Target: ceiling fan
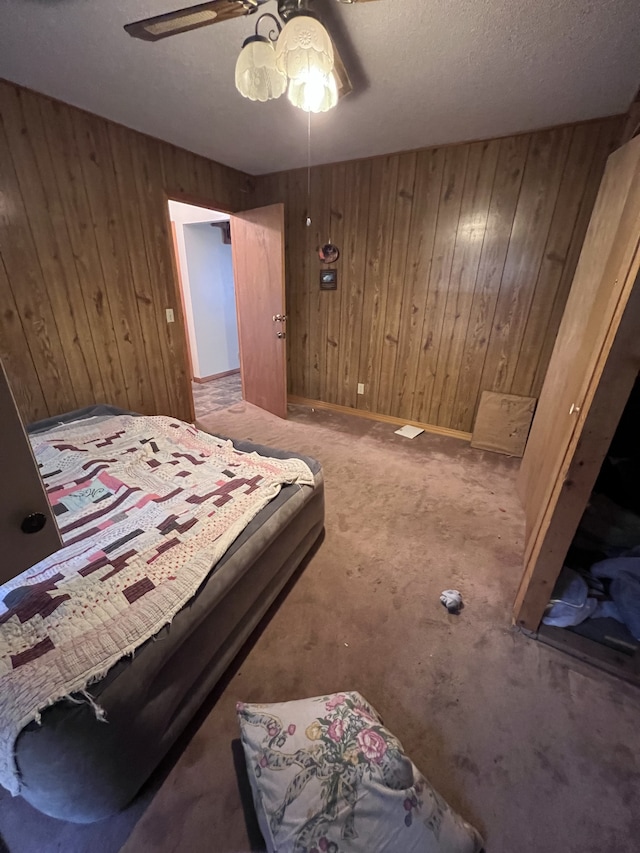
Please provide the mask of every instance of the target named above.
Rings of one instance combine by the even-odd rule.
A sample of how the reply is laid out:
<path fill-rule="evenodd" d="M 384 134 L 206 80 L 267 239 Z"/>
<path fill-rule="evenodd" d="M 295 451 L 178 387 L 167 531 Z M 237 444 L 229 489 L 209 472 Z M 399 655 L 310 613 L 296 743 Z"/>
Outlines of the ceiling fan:
<path fill-rule="evenodd" d="M 236 86 L 242 95 L 252 100 L 267 101 L 281 96 L 286 90 L 291 103 L 309 112 L 322 112 L 335 106 L 339 98 L 354 90 L 347 71 L 329 35 L 312 8 L 313 0 L 277 0 L 278 17 L 285 23 L 284 30 L 276 16 L 268 13 L 258 16 L 254 35 L 246 39 L 236 67 Z M 175 35 L 235 18 L 254 14 L 270 0 L 210 0 L 203 3 L 141 20 L 125 25 L 124 29 L 133 37 L 147 41 L 156 41 Z M 276 24 L 266 37 L 258 34 L 259 25 L 264 18 L 269 18 Z M 336 0 L 345 4 L 372 2 L 376 0 Z"/>
<path fill-rule="evenodd" d="M 144 19 L 128 24 L 124 28 L 131 36 L 149 41 L 155 41 L 195 29 L 234 18 L 253 14 L 269 0 L 210 0 L 210 1 L 171 12 Z M 278 0 L 278 14 L 285 21 L 308 5 L 298 0 Z M 375 0 L 336 0 L 344 4 L 375 2 Z"/>

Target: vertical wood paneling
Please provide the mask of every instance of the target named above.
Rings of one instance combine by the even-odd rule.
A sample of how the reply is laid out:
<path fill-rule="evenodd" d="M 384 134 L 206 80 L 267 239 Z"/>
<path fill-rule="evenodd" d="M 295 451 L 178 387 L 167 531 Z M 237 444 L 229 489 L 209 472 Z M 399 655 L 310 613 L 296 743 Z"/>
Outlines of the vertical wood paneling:
<path fill-rule="evenodd" d="M 5 82 L 0 82 L 0 351 L 24 420 L 30 421 L 101 401 L 151 414 L 160 413 L 190 419 L 192 410 L 182 309 L 177 295 L 166 196 L 187 198 L 231 211 L 252 206 L 251 180 L 239 172 Z M 164 309 L 173 307 L 177 322 L 167 325 Z"/>
<path fill-rule="evenodd" d="M 345 286 L 342 290 L 340 340 L 346 343 L 340 350 L 339 365 L 340 383 L 339 399 L 340 404 L 356 408 L 359 367 L 359 356 L 362 325 L 366 255 L 360 250 L 359 243 L 368 215 L 370 192 L 370 179 L 371 165 L 369 161 L 358 161 L 349 167 L 350 171 L 347 175 L 347 194 L 345 211 L 344 254 L 342 263 Z M 312 287 L 317 285 L 316 279 L 314 275 L 310 279 Z"/>
<path fill-rule="evenodd" d="M 3 301 L 0 313 L 0 356 L 8 373 L 13 377 L 12 388 L 18 407 L 23 411 L 33 412 L 34 419 L 46 417 L 48 410 L 38 377 L 34 360 L 28 346 L 25 346 L 26 337 L 18 309 L 9 285 L 4 263 L 0 257 L 0 291 L 3 295 Z"/>
<path fill-rule="evenodd" d="M 118 354 L 123 373 L 125 392 L 130 409 L 137 407 L 143 414 L 156 411 L 136 302 L 129 253 L 122 250 L 127 246 L 116 176 L 112 161 L 106 123 L 101 119 L 74 112 L 72 116 L 76 142 L 90 214 L 104 280 L 109 286 L 104 289 L 113 323 Z"/>
<path fill-rule="evenodd" d="M 526 165 L 499 294 L 494 324 L 491 335 L 481 383 L 483 389 L 510 393 L 526 324 L 533 299 L 546 243 L 548 239 L 572 134 L 574 128 L 566 127 L 533 135 Z"/>
<path fill-rule="evenodd" d="M 156 412 L 170 411 L 167 383 L 163 364 L 161 338 L 162 331 L 157 320 L 157 310 L 154 305 L 154 296 L 152 272 L 154 266 L 149 264 L 143 227 L 140 215 L 136 191 L 136 169 L 134 165 L 133 154 L 128 143 L 129 131 L 120 126 L 111 124 L 108 128 L 109 141 L 113 159 L 117 191 L 119 196 L 122 224 L 133 281 L 132 293 L 135 298 L 144 344 L 144 351 L 148 360 L 150 388 Z"/>
<path fill-rule="evenodd" d="M 372 164 L 370 202 L 370 208 L 366 234 L 361 235 L 361 247 L 366 253 L 366 266 L 363 317 L 363 334 L 360 349 L 360 381 L 365 384 L 366 394 L 358 398 L 358 406 L 373 412 L 378 395 L 384 326 L 388 293 L 388 282 L 395 217 L 395 199 L 398 182 L 399 156 L 389 156 L 375 159 Z M 324 399 L 329 402 L 330 389 Z M 296 262 L 290 258 L 290 263 Z"/>
<path fill-rule="evenodd" d="M 434 397 L 438 361 L 452 264 L 469 153 L 469 146 L 447 148 L 438 211 L 438 218 L 428 287 L 426 308 L 422 330 L 421 346 L 416 383 L 417 387 L 412 414 L 414 420 L 429 422 L 431 409 L 439 402 Z"/>
<path fill-rule="evenodd" d="M 290 239 L 287 254 L 287 297 L 293 307 L 287 332 L 291 367 L 290 390 L 294 395 L 470 432 L 482 390 L 538 396 L 607 155 L 621 132 L 621 117 L 498 139 L 381 157 L 312 169 L 312 204 L 321 226 L 311 229 L 310 240 Z M 300 193 L 306 198 L 306 172 L 267 175 L 256 179 L 256 196 L 261 204 L 286 200 L 288 219 L 300 217 Z M 341 249 L 338 292 L 319 293 L 317 246 L 331 237 Z M 357 383 L 365 384 L 365 395 L 356 397 Z M 323 237 L 320 230 L 328 218 L 330 224 Z"/>
<path fill-rule="evenodd" d="M 295 277 L 294 285 L 288 289 L 292 299 L 287 306 L 287 313 L 293 327 L 304 330 L 299 342 L 300 346 L 293 360 L 291 348 L 287 348 L 289 387 L 307 387 L 309 378 L 309 312 L 307 270 L 309 266 L 309 229 L 306 224 L 308 202 L 307 197 L 307 175 L 302 169 L 289 174 L 287 195 L 285 206 L 289 212 L 285 226 L 285 238 L 290 254 L 300 258 L 300 262 L 292 272 Z"/>
<path fill-rule="evenodd" d="M 347 344 L 340 339 L 341 317 L 341 302 L 344 291 L 344 258 L 341 256 L 338 262 L 330 266 L 338 270 L 340 284 L 337 291 L 328 291 L 326 300 L 327 322 L 325 375 L 326 393 L 330 394 L 333 402 L 339 400 L 339 349 L 342 343 Z M 344 251 L 345 194 L 346 190 L 347 164 L 342 164 L 331 170 L 331 192 L 329 214 L 329 235 L 327 240 L 336 244 Z M 289 270 L 290 281 L 294 280 L 295 266 Z M 302 336 L 296 335 L 297 344 L 304 339 L 305 330 L 302 330 Z M 292 359 L 296 360 L 298 350 L 292 347 Z M 293 391 L 300 387 L 293 385 Z"/>
<path fill-rule="evenodd" d="M 446 305 L 430 417 L 430 423 L 448 426 L 452 421 L 458 379 L 470 317 L 483 244 L 487 229 L 487 222 L 500 142 L 494 141 L 476 144 L 470 147 L 466 176 Z"/>
<path fill-rule="evenodd" d="M 553 307 L 554 298 L 566 262 L 573 231 L 564 223 L 575 223 L 587 185 L 588 176 L 598 147 L 598 134 L 594 126 L 582 126 L 574 129 L 568 158 L 562 176 L 555 208 L 526 325 L 511 387 L 512 393 L 521 394 L 521 388 L 531 389 L 537 368 L 537 360 L 530 355 L 540 352 Z"/>
<path fill-rule="evenodd" d="M 312 338 L 315 353 L 312 357 L 312 366 L 317 361 L 317 378 L 310 383 L 310 388 L 317 387 L 316 399 L 325 399 L 327 392 L 327 344 L 328 310 L 333 298 L 333 293 L 328 291 L 320 291 L 317 281 L 312 285 L 317 297 L 310 301 L 309 311 L 310 325 L 318 327 Z M 327 243 L 331 220 L 331 212 L 330 207 L 332 192 L 330 181 L 330 169 L 324 167 L 312 172 L 312 211 L 318 227 L 314 230 L 315 238 L 313 250 Z M 291 292 L 290 279 L 291 272 L 288 261 L 290 255 L 287 255 L 286 273 L 287 283 L 287 301 Z M 277 195 L 279 181 L 273 181 L 270 192 Z M 287 349 L 290 354 L 296 351 L 287 338 Z M 310 270 L 316 270 L 315 259 L 309 264 Z M 285 222 L 288 217 L 288 212 L 285 208 Z"/>
<path fill-rule="evenodd" d="M 314 251 L 325 243 L 327 238 L 329 218 L 328 201 L 330 197 L 330 191 L 325 184 L 323 171 L 319 169 L 312 174 L 310 212 L 312 219 L 311 245 L 309 250 L 308 279 L 307 289 L 308 295 L 308 315 L 307 319 L 309 334 L 309 373 L 307 385 L 312 399 L 320 399 L 322 392 L 322 378 L 325 374 L 326 346 L 326 305 L 329 293 L 320 291 L 318 286 L 317 271 L 314 259 Z M 287 347 L 288 354 L 291 355 L 292 347 Z M 269 188 L 272 193 L 275 188 Z M 290 286 L 287 292 L 292 292 Z"/>
<path fill-rule="evenodd" d="M 417 155 L 413 153 L 399 156 L 397 188 L 395 202 L 393 239 L 391 244 L 390 263 L 387 287 L 386 311 L 384 317 L 380 372 L 377 396 L 373 405 L 375 411 L 388 411 L 393 404 L 394 382 L 396 371 L 400 324 L 405 285 L 405 280 L 409 242 L 407 238 L 410 228 L 412 210 L 413 206 Z"/>
<path fill-rule="evenodd" d="M 62 210 L 50 156 L 46 146 L 33 146 L 31 140 L 44 137 L 44 129 L 37 102 L 28 94 L 13 90 L 3 102 L 4 122 L 23 199 L 30 216 L 30 226 L 39 263 L 46 283 L 52 279 L 60 282 L 60 288 L 47 289 L 61 338 L 69 343 L 65 356 L 77 403 L 81 407 L 93 402 L 90 390 L 94 387 L 103 392 L 102 384 L 93 341 Z"/>
<path fill-rule="evenodd" d="M 4 196 L 0 214 L 0 241 L 3 263 L 25 334 L 24 348 L 28 348 L 31 352 L 46 402 L 47 407 L 59 407 L 69 400 L 72 408 L 78 405 L 59 332 L 33 239 L 27 211 L 24 204 L 4 129 L 0 129 L 0 185 Z M 21 353 L 15 353 L 17 359 Z"/>
<path fill-rule="evenodd" d="M 536 371 L 531 390 L 532 396 L 538 397 L 541 391 L 557 334 L 562 318 L 594 206 L 601 183 L 602 173 L 602 164 L 618 146 L 620 135 L 620 126 L 618 122 L 606 121 L 601 124 L 597 148 L 586 182 L 582 203 L 576 219 L 571 242 L 558 287 L 554 296 L 553 305 L 543 343 L 540 349 Z"/>
<path fill-rule="evenodd" d="M 500 283 L 510 241 L 515 213 L 530 141 L 526 135 L 501 140 L 498 162 L 492 190 L 491 200 L 467 333 L 458 375 L 458 386 L 456 391 L 455 414 L 451 428 L 463 430 L 473 421 L 481 393 L 482 367 L 485 361 L 498 298 Z"/>
<path fill-rule="evenodd" d="M 169 221 L 164 191 L 157 178 L 162 171 L 160 146 L 154 140 L 143 137 L 134 152 L 134 164 L 137 205 L 140 212 L 143 234 L 154 292 L 155 320 L 163 351 L 163 364 L 167 387 L 169 412 L 180 411 L 186 413 L 190 411 L 190 401 L 184 397 L 189 394 L 185 339 L 181 303 L 175 291 L 173 260 L 169 230 Z M 164 315 L 167 307 L 174 307 L 176 323 L 167 324 Z"/>
<path fill-rule="evenodd" d="M 421 350 L 422 329 L 424 321 L 438 214 L 440 194 L 442 187 L 445 153 L 443 149 L 433 149 L 419 152 L 416 167 L 416 181 L 414 191 L 414 200 L 408 245 L 407 267 L 405 277 L 405 294 L 402 305 L 396 367 L 405 365 L 396 387 L 398 416 L 411 419 L 417 385 L 417 373 Z"/>
<path fill-rule="evenodd" d="M 466 431 L 471 430 L 482 390 L 537 396 L 541 387 L 605 162 L 621 133 L 621 119 L 610 119 L 496 140 L 386 156 L 312 169 L 310 201 L 305 170 L 254 178 L 14 86 L 0 82 L 0 178 L 3 196 L 0 208 L 0 347 L 24 418 L 30 420 L 97 401 L 190 418 L 191 408 L 182 308 L 176 294 L 166 195 L 234 211 L 279 201 L 287 202 L 287 248 L 288 348 L 290 392 L 302 396 Z M 341 248 L 338 291 L 320 292 L 318 247 L 331 239 Z M 165 308 L 174 307 L 176 323 L 166 324 Z M 314 220 L 308 229 L 303 220 L 308 210 Z M 365 384 L 365 395 L 355 394 L 359 381 Z"/>
<path fill-rule="evenodd" d="M 104 394 L 101 401 L 99 388 L 89 389 L 95 392 L 95 401 L 123 407 L 128 406 L 123 373 L 116 341 L 114 324 L 106 294 L 106 286 L 94 231 L 92 226 L 87 192 L 73 128 L 72 111 L 62 104 L 32 95 L 38 99 L 45 135 L 39 143 L 49 150 L 80 287 L 91 331 Z M 64 271 L 67 277 L 74 274 L 70 267 Z M 58 281 L 51 281 L 50 287 L 61 287 Z M 0 95 L 7 90 L 2 85 Z"/>

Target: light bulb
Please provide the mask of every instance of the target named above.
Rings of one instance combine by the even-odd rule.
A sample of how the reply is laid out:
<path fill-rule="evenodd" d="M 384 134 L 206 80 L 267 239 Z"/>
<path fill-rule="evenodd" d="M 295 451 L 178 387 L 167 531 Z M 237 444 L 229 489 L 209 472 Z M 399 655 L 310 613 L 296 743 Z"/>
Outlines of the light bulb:
<path fill-rule="evenodd" d="M 297 78 L 290 81 L 288 91 L 288 98 L 293 105 L 305 111 L 314 113 L 325 112 L 335 107 L 338 101 L 338 93 L 334 73 L 324 74 L 318 67 L 312 67 L 299 74 Z"/>

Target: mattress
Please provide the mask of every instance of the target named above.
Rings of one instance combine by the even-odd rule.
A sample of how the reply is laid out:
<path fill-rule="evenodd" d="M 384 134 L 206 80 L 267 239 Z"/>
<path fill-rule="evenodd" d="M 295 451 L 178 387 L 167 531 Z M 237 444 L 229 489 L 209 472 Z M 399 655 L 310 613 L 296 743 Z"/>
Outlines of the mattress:
<path fill-rule="evenodd" d="M 16 744 L 16 760 L 22 783 L 21 795 L 39 810 L 58 818 L 78 822 L 89 822 L 103 818 L 127 805 L 175 741 L 322 532 L 324 524 L 324 494 L 322 470 L 317 460 L 248 442 L 233 441 L 236 448 L 278 458 L 302 458 L 314 473 L 314 486 L 288 485 L 254 518 L 214 567 L 192 600 L 174 618 L 172 623 L 139 648 L 134 656 L 119 661 L 104 678 L 89 687 L 90 694 L 105 713 L 108 723 L 100 722 L 88 702 L 63 700 L 42 712 L 40 724 L 32 723 L 21 732 Z M 88 417 L 108 417 L 123 411 L 107 407 L 94 407 L 31 425 L 29 432 L 40 432 L 58 424 Z"/>

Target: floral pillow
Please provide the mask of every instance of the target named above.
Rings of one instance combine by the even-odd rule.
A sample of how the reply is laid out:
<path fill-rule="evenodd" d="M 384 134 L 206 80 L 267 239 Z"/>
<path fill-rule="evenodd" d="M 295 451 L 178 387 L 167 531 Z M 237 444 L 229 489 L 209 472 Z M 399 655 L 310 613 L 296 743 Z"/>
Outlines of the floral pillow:
<path fill-rule="evenodd" d="M 359 693 L 352 692 L 272 705 L 237 705 L 241 734 L 257 814 L 269 853 L 479 853 L 484 845 L 477 831 L 453 812 L 406 756 L 399 741 L 383 726 L 377 713 Z"/>

